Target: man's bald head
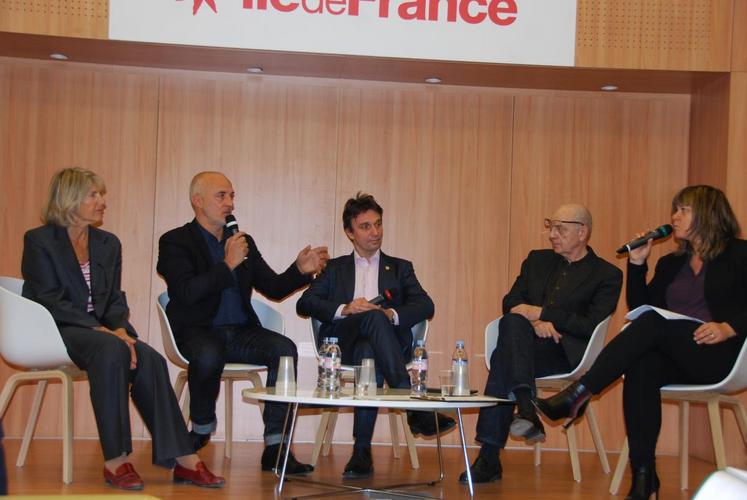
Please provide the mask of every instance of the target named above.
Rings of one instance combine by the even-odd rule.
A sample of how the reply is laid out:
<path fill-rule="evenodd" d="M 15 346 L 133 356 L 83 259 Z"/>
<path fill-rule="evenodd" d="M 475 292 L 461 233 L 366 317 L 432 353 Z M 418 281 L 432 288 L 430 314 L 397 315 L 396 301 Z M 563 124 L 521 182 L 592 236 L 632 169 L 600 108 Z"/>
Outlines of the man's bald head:
<path fill-rule="evenodd" d="M 557 209 L 552 218 L 555 220 L 563 220 L 579 222 L 586 226 L 588 233 L 587 241 L 591 234 L 592 226 L 592 217 L 590 211 L 584 206 L 580 204 L 563 204 Z"/>
<path fill-rule="evenodd" d="M 195 207 L 194 196 L 197 195 L 205 196 L 208 186 L 218 181 L 228 181 L 225 175 L 219 172 L 213 171 L 203 171 L 194 176 L 191 181 L 189 191 L 190 202 L 193 208 Z"/>

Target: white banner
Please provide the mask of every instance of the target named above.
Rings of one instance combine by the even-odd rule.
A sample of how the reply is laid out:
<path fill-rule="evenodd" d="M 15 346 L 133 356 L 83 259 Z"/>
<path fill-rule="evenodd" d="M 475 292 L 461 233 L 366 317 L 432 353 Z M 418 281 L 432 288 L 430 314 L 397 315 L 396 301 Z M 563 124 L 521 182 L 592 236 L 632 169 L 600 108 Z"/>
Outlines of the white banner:
<path fill-rule="evenodd" d="M 575 62 L 576 0 L 110 0 L 109 19 L 110 39 L 160 43 L 333 54 L 535 65 L 572 66 Z"/>

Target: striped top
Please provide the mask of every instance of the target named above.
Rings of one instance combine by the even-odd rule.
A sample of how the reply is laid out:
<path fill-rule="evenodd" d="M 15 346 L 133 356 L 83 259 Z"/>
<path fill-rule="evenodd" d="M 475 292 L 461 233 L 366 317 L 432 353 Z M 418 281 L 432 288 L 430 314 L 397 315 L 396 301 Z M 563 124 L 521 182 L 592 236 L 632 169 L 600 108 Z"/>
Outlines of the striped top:
<path fill-rule="evenodd" d="M 91 313 L 94 309 L 92 301 L 91 290 L 90 264 L 90 260 L 83 263 L 80 263 L 80 267 L 85 281 L 88 287 L 89 291 L 87 303 L 87 312 Z"/>

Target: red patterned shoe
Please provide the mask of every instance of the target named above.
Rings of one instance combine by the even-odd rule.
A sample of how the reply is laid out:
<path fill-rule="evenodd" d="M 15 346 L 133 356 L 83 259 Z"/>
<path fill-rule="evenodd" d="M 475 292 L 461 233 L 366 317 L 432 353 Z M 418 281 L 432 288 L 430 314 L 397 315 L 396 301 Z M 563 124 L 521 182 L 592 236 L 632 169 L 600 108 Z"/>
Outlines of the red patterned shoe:
<path fill-rule="evenodd" d="M 104 475 L 106 483 L 115 488 L 126 490 L 142 490 L 144 486 L 143 481 L 130 463 L 124 463 L 116 469 L 115 473 L 112 473 L 104 466 Z"/>
<path fill-rule="evenodd" d="M 202 461 L 201 461 L 196 464 L 195 470 L 188 469 L 177 464 L 174 470 L 173 478 L 175 483 L 186 484 L 193 484 L 197 486 L 211 488 L 218 488 L 223 487 L 225 480 L 223 477 L 217 476 L 210 472 Z"/>

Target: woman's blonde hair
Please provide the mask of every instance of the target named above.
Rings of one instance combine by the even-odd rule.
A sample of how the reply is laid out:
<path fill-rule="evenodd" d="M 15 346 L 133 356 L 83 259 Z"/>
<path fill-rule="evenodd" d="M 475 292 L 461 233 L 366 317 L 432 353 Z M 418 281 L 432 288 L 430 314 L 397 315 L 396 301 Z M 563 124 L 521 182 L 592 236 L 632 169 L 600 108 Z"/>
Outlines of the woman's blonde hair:
<path fill-rule="evenodd" d="M 51 223 L 66 227 L 73 225 L 77 222 L 77 210 L 87 195 L 92 186 L 97 188 L 102 194 L 106 193 L 105 182 L 96 174 L 89 170 L 77 167 L 61 169 L 54 174 L 50 182 L 47 198 L 42 210 L 42 222 Z"/>
<path fill-rule="evenodd" d="M 697 252 L 705 260 L 711 260 L 724 251 L 728 243 L 740 235 L 740 227 L 735 215 L 724 193 L 720 190 L 714 187 L 706 185 L 695 185 L 684 188 L 675 195 L 672 202 L 672 214 L 676 212 L 678 207 L 687 206 L 692 209 L 692 220 L 689 232 L 689 240 L 680 240 L 677 254 Z M 697 249 L 693 244 L 694 239 Z"/>

